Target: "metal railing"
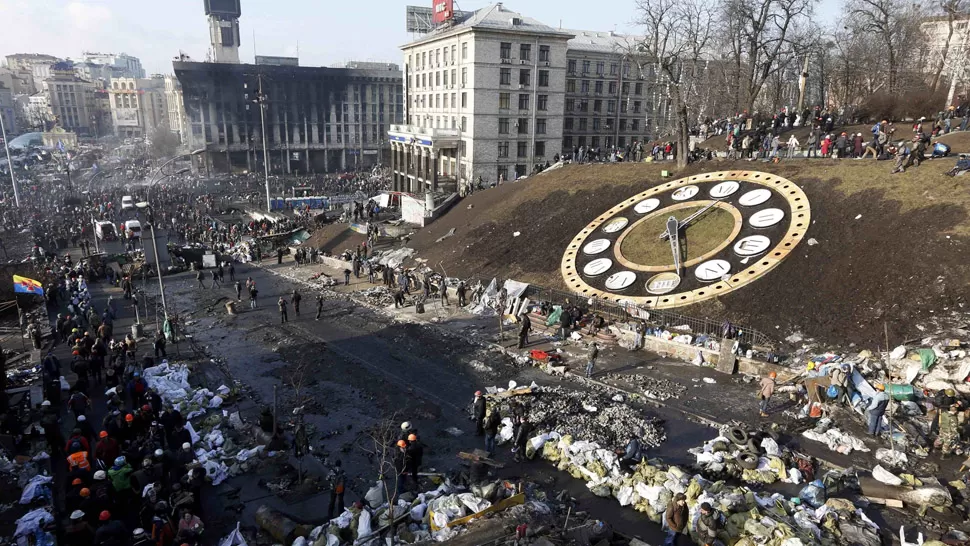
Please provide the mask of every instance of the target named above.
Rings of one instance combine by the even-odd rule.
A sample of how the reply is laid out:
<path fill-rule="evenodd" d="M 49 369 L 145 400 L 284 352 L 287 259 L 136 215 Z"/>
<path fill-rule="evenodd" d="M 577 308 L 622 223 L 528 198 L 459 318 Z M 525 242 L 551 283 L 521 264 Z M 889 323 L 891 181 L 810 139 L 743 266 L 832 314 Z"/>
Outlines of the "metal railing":
<path fill-rule="evenodd" d="M 563 305 L 567 302 L 588 306 L 591 311 L 599 314 L 612 321 L 626 321 L 632 318 L 643 318 L 648 325 L 667 329 L 676 328 L 678 333 L 690 333 L 695 336 L 706 335 L 719 338 L 723 335 L 724 322 L 710 319 L 693 317 L 665 310 L 650 309 L 640 306 L 612 302 L 568 292 L 530 284 L 524 295 L 533 301 L 547 301 L 553 304 Z M 738 340 L 751 346 L 770 347 L 774 345 L 771 339 L 758 330 L 731 323 Z"/>

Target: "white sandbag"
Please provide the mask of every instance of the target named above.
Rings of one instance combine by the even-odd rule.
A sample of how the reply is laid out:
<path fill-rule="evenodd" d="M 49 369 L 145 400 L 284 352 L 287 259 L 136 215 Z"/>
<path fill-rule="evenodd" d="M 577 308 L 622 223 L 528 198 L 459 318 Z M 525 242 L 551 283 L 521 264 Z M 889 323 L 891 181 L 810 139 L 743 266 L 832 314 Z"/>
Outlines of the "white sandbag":
<path fill-rule="evenodd" d="M 295 539 L 291 546 L 307 546 L 307 542 L 305 537 L 300 536 Z"/>
<path fill-rule="evenodd" d="M 770 437 L 766 437 L 762 439 L 761 446 L 764 450 L 767 455 L 779 457 L 781 456 L 781 452 L 777 442 Z"/>
<path fill-rule="evenodd" d="M 236 455 L 236 459 L 241 462 L 249 459 L 262 453 L 265 449 L 265 445 L 259 445 L 254 448 L 242 450 Z"/>
<path fill-rule="evenodd" d="M 209 408 L 217 408 L 221 406 L 223 402 L 224 401 L 222 397 L 218 395 L 214 396 L 213 396 L 208 405 Z"/>
<path fill-rule="evenodd" d="M 539 452 L 543 447 L 545 443 L 549 438 L 549 434 L 544 434 L 531 438 L 529 441 L 534 451 Z"/>
<path fill-rule="evenodd" d="M 616 498 L 621 506 L 627 506 L 631 504 L 633 499 L 636 494 L 632 486 L 625 486 L 621 487 L 617 494 Z"/>
<path fill-rule="evenodd" d="M 899 486 L 903 484 L 903 480 L 887 470 L 880 465 L 876 465 L 872 471 L 872 476 L 879 481 L 888 485 Z"/>
<path fill-rule="evenodd" d="M 358 520 L 358 525 L 357 536 L 361 537 L 369 535 L 372 533 L 371 522 L 371 515 L 369 511 L 365 509 L 361 511 Z"/>
<path fill-rule="evenodd" d="M 220 541 L 219 546 L 248 546 L 246 541 L 240 531 L 240 523 L 237 522 L 236 528 L 228 535 Z"/>
<path fill-rule="evenodd" d="M 425 503 L 421 503 L 411 508 L 410 512 L 410 516 L 412 520 L 419 523 L 423 520 L 425 515 L 427 511 L 428 505 Z"/>
<path fill-rule="evenodd" d="M 365 502 L 372 508 L 375 509 L 381 506 L 384 502 L 384 486 L 379 480 L 375 485 L 368 490 L 364 497 Z"/>
<path fill-rule="evenodd" d="M 488 508 L 491 506 L 491 502 L 485 499 L 481 499 L 470 493 L 463 493 L 458 495 L 458 498 L 464 506 L 468 509 L 471 514 L 476 513 Z"/>
<path fill-rule="evenodd" d="M 890 359 L 897 360 L 904 358 L 906 356 L 907 350 L 905 346 L 901 345 L 893 349 L 890 354 Z"/>
<path fill-rule="evenodd" d="M 514 427 L 511 419 L 506 417 L 502 419 L 500 429 L 497 438 L 497 443 L 501 445 L 511 441 L 514 431 Z"/>
<path fill-rule="evenodd" d="M 788 477 L 782 481 L 793 484 L 800 484 L 802 480 L 802 474 L 800 470 L 796 468 L 791 468 L 788 472 Z"/>
<path fill-rule="evenodd" d="M 70 384 L 69 384 L 64 376 L 60 376 L 59 379 L 61 391 L 70 391 Z"/>
<path fill-rule="evenodd" d="M 193 425 L 187 421 L 185 423 L 185 428 L 189 431 L 192 444 L 194 444 L 200 441 L 200 437 L 198 433 L 194 429 Z"/>
<path fill-rule="evenodd" d="M 41 475 L 35 475 L 24 487 L 20 500 L 20 504 L 29 504 L 37 497 L 46 495 L 49 500 L 51 495 L 50 489 L 46 486 L 52 482 L 52 477 Z"/>
<path fill-rule="evenodd" d="M 905 453 L 898 451 L 893 451 L 887 448 L 878 448 L 875 454 L 876 459 L 885 463 L 891 466 L 902 466 L 908 462 L 908 458 Z"/>

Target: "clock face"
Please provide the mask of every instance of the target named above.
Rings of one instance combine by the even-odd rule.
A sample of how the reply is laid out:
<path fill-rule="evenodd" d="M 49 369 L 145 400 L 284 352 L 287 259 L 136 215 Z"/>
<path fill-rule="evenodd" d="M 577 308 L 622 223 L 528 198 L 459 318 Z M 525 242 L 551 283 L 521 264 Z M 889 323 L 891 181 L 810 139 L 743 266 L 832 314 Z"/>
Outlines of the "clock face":
<path fill-rule="evenodd" d="M 768 173 L 748 171 L 720 171 L 694 176 L 659 184 L 618 204 L 591 222 L 571 241 L 564 254 L 561 270 L 569 290 L 587 297 L 593 296 L 612 301 L 629 301 L 650 308 L 662 309 L 692 304 L 728 293 L 756 280 L 779 264 L 804 237 L 811 220 L 810 205 L 804 192 L 791 181 Z"/>

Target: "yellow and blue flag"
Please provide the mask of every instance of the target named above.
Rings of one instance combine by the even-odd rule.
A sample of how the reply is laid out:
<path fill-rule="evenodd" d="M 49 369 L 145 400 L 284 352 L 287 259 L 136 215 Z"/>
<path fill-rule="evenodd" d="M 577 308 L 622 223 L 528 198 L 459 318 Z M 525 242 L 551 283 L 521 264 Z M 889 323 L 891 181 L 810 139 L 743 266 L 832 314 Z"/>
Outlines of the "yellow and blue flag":
<path fill-rule="evenodd" d="M 28 278 L 15 275 L 13 277 L 14 289 L 15 293 L 26 293 L 44 296 L 44 292 L 43 285 L 38 281 Z"/>

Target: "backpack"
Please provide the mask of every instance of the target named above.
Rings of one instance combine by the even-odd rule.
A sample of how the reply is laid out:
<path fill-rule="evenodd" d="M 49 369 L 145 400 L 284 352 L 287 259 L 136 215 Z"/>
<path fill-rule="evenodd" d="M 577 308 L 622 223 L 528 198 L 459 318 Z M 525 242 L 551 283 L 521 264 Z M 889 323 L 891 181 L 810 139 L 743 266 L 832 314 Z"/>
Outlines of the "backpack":
<path fill-rule="evenodd" d="M 134 389 L 135 393 L 140 394 L 144 393 L 145 389 L 145 384 L 143 380 L 139 380 L 135 382 Z"/>
<path fill-rule="evenodd" d="M 69 454 L 72 454 L 84 451 L 84 447 L 79 438 L 75 437 L 70 440 L 68 446 L 68 450 Z"/>

